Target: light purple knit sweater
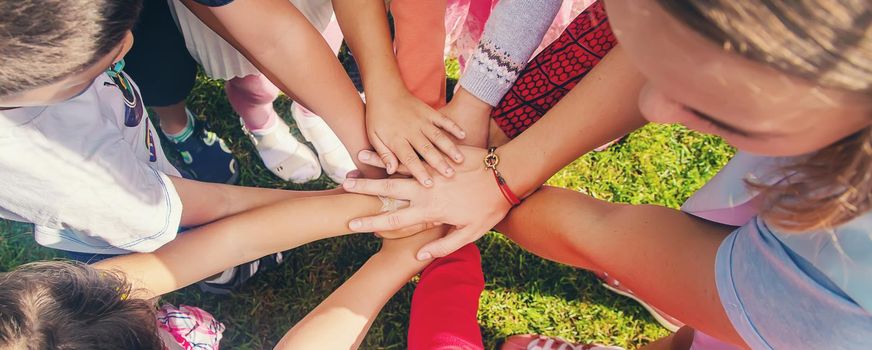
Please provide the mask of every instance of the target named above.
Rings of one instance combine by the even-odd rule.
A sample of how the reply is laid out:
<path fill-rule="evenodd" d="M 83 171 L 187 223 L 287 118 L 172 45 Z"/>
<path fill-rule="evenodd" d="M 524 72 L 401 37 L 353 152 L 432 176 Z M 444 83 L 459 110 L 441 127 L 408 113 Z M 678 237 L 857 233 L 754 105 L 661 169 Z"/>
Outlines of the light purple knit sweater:
<path fill-rule="evenodd" d="M 496 106 L 512 85 L 531 57 L 532 53 L 539 45 L 562 4 L 562 0 L 501 0 L 496 6 L 486 24 L 482 37 L 459 82 L 462 87 L 474 95 L 492 106 Z"/>

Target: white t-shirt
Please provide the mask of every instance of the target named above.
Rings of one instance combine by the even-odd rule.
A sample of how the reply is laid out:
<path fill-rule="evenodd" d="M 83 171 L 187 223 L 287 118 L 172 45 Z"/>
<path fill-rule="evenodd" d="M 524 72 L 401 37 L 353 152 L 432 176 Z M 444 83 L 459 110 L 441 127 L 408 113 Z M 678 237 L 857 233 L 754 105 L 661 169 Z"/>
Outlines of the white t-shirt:
<path fill-rule="evenodd" d="M 64 250 L 91 253 L 114 254 L 152 251 L 175 238 L 181 218 L 182 208 L 180 199 L 167 174 L 178 177 L 179 173 L 165 157 L 155 130 L 146 112 L 138 126 L 125 127 L 125 104 L 120 90 L 106 74 L 102 74 L 80 95 L 63 103 L 47 106 L 0 110 L 0 217 L 34 224 L 35 241 L 44 246 Z"/>

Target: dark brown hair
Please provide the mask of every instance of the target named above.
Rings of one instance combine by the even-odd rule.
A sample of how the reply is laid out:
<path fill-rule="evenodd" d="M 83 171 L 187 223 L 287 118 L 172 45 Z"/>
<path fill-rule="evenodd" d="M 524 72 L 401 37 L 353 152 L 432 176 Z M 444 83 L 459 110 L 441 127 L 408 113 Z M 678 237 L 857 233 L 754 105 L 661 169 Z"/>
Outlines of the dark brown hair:
<path fill-rule="evenodd" d="M 48 350 L 72 350 L 87 349 L 108 350 L 127 349 L 162 350 L 162 344 L 158 335 L 153 305 L 146 300 L 130 298 L 131 289 L 122 274 L 99 270 L 82 263 L 54 261 L 25 264 L 10 272 L 0 274 L 0 348 L 9 349 Z"/>
<path fill-rule="evenodd" d="M 138 18 L 143 0 L 15 0 L 11 1 L 0 1 L 0 96 L 21 92 L 52 83 L 84 69 L 111 52 L 133 26 Z"/>
<path fill-rule="evenodd" d="M 872 88 L 872 3 L 865 0 L 775 0 L 753 1 L 717 0 L 689 0 L 683 1 L 659 0 L 660 5 L 681 22 L 728 50 L 755 61 L 768 65 L 788 74 L 806 79 L 820 86 L 854 92 L 869 93 Z M 762 215 L 767 223 L 789 231 L 800 232 L 818 229 L 828 229 L 850 220 L 872 208 L 872 128 L 868 127 L 784 168 L 780 175 L 788 175 L 785 179 L 772 186 L 748 183 L 753 187 L 763 190 L 766 202 Z"/>

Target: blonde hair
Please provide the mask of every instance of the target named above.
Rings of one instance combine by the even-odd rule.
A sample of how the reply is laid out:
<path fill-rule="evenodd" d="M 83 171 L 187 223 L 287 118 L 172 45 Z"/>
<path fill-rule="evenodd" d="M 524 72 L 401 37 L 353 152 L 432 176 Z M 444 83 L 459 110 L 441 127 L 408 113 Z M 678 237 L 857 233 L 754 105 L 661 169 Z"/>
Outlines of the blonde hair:
<path fill-rule="evenodd" d="M 872 88 L 872 4 L 864 0 L 776 0 L 764 1 L 696 0 L 681 1 L 659 0 L 660 5 L 680 21 L 728 50 L 745 57 L 778 69 L 787 74 L 804 78 L 820 86 L 854 92 L 869 93 Z M 749 185 L 762 191 L 766 202 L 761 215 L 768 224 L 791 232 L 806 232 L 818 229 L 828 229 L 850 220 L 872 208 L 872 127 L 867 127 L 811 155 L 782 168 L 783 180 L 769 187 L 755 182 Z"/>

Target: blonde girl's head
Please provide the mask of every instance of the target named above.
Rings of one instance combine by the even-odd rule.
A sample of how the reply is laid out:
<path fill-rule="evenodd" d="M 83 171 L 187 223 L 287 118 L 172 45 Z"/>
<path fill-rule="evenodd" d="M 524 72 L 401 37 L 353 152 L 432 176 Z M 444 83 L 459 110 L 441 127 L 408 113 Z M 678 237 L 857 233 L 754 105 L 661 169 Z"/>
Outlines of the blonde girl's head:
<path fill-rule="evenodd" d="M 680 123 L 697 130 L 718 135 L 740 150 L 767 156 L 792 156 L 795 161 L 786 165 L 778 175 L 787 177 L 773 186 L 752 185 L 763 189 L 767 205 L 762 214 L 767 223 L 789 231 L 804 231 L 835 226 L 869 210 L 872 205 L 872 128 L 872 24 L 872 4 L 862 0 L 795 0 L 745 1 L 722 0 L 650 1 L 607 0 L 606 7 L 615 32 L 621 44 L 648 81 L 639 98 L 640 109 L 646 118 L 654 122 Z"/>

